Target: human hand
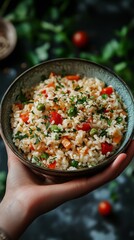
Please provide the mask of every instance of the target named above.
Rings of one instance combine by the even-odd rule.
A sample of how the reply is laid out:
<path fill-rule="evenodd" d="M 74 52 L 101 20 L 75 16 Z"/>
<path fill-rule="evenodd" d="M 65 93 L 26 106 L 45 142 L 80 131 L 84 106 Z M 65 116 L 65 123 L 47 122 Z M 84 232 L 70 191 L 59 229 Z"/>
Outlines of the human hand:
<path fill-rule="evenodd" d="M 22 234 L 25 229 L 36 217 L 53 209 L 65 202 L 72 199 L 77 198 L 86 194 L 92 191 L 102 185 L 115 178 L 125 169 L 132 159 L 134 155 L 134 141 L 132 141 L 129 146 L 126 152 L 119 155 L 113 163 L 105 170 L 94 176 L 90 177 L 85 177 L 58 184 L 53 181 L 49 182 L 44 180 L 39 179 L 36 175 L 21 163 L 7 146 L 8 160 L 8 172 L 6 188 L 6 192 L 3 200 L 1 203 L 0 210 L 2 218 L 0 218 L 0 227 L 3 227 L 10 235 L 14 239 Z"/>

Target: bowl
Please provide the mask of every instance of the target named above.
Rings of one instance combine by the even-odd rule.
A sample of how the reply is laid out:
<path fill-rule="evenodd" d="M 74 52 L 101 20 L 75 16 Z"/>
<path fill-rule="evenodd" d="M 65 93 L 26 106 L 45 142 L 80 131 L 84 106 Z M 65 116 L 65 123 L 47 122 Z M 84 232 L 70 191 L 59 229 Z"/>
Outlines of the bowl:
<path fill-rule="evenodd" d="M 21 162 L 40 175 L 46 175 L 52 177 L 63 178 L 67 179 L 76 177 L 89 176 L 97 173 L 107 167 L 110 163 L 114 161 L 117 156 L 122 152 L 124 152 L 133 137 L 134 123 L 134 101 L 133 96 L 126 83 L 118 76 L 108 68 L 86 60 L 82 59 L 57 59 L 53 60 L 50 60 L 35 66 L 29 69 L 16 78 L 7 90 L 2 99 L 0 113 L 0 117 L 1 131 L 4 139 L 7 144 L 14 154 L 19 158 Z M 116 90 L 123 100 L 127 108 L 128 112 L 128 127 L 120 147 L 113 155 L 107 158 L 101 163 L 95 166 L 88 168 L 84 168 L 72 171 L 73 170 L 58 170 L 45 168 L 36 165 L 32 163 L 23 156 L 18 150 L 15 146 L 12 140 L 12 132 L 10 124 L 10 117 L 12 105 L 15 101 L 17 96 L 19 95 L 22 88 L 28 89 L 37 84 L 41 81 L 44 76 L 48 77 L 51 71 L 57 73 L 55 74 L 60 74 L 64 72 L 69 75 L 77 74 L 84 75 L 88 77 L 96 77 L 103 80 L 107 85 L 112 85 L 115 90 Z"/>
<path fill-rule="evenodd" d="M 12 23 L 1 18 L 0 19 L 0 60 L 4 59 L 10 55 L 14 49 L 16 45 L 17 39 L 17 35 L 16 30 Z"/>

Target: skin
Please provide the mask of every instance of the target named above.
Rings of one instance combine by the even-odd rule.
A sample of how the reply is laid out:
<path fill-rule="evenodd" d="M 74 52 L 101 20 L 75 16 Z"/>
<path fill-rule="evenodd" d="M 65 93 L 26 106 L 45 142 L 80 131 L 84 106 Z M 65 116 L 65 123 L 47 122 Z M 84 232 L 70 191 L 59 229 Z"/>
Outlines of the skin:
<path fill-rule="evenodd" d="M 119 155 L 111 165 L 107 169 L 100 173 L 94 176 L 77 179 L 62 183 L 58 184 L 51 180 L 46 179 L 42 181 L 41 179 L 37 178 L 37 176 L 21 163 L 17 158 L 10 150 L 7 146 L 8 162 L 8 173 L 6 187 L 6 192 L 4 197 L 0 204 L 0 227 L 6 231 L 13 240 L 18 239 L 25 230 L 34 219 L 42 214 L 47 212 L 53 209 L 67 201 L 80 197 L 81 197 L 97 188 L 114 179 L 119 176 L 128 165 L 131 161 L 134 155 L 134 141 L 132 141 L 129 146 L 126 152 Z"/>

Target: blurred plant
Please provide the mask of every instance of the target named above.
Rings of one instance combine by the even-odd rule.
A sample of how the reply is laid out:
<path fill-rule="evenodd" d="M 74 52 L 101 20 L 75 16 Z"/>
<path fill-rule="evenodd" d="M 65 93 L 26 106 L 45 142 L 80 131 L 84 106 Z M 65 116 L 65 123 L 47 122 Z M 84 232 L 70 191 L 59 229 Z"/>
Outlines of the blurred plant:
<path fill-rule="evenodd" d="M 133 39 L 131 35 L 134 30 L 134 19 L 126 26 L 124 26 L 119 30 L 115 32 L 114 37 L 101 48 L 94 52 L 90 47 L 90 39 L 87 48 L 80 48 L 73 43 L 72 38 L 75 32 L 75 27 L 77 24 L 75 21 L 76 11 L 76 7 L 71 13 L 72 6 L 72 2 L 65 0 L 66 1 L 58 0 L 51 0 L 50 3 L 45 3 L 44 9 L 40 16 L 39 10 L 36 6 L 34 0 L 20 0 L 14 9 L 4 16 L 8 20 L 13 22 L 17 30 L 18 38 L 22 40 L 26 45 L 26 50 L 24 52 L 26 59 L 30 65 L 34 65 L 51 58 L 73 57 L 77 57 L 87 59 L 94 62 L 108 66 L 112 69 L 126 81 L 129 86 L 134 92 L 133 84 L 134 72 L 133 74 L 134 56 L 134 50 Z M 2 14 L 4 14 L 7 6 L 10 2 L 10 0 L 5 0 L 1 9 Z"/>

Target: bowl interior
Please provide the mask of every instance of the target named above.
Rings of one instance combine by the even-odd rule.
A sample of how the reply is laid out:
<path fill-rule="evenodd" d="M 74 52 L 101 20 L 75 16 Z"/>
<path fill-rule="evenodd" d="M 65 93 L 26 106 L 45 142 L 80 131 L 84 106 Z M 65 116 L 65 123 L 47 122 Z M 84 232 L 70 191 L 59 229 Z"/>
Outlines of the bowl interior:
<path fill-rule="evenodd" d="M 126 148 L 133 136 L 134 122 L 134 102 L 133 97 L 129 89 L 125 83 L 115 74 L 110 70 L 104 67 L 94 63 L 85 60 L 77 59 L 59 59 L 55 60 L 52 60 L 33 67 L 25 72 L 15 79 L 15 80 L 10 86 L 6 92 L 2 100 L 1 107 L 1 126 L 2 132 L 6 142 L 14 153 L 27 165 L 40 172 L 45 173 L 51 175 L 56 175 L 59 173 L 64 176 L 76 176 L 84 171 L 88 173 L 94 173 L 97 169 L 101 169 L 115 159 L 116 156 Z M 27 160 L 22 156 L 15 146 L 12 141 L 12 133 L 10 125 L 10 117 L 12 104 L 16 101 L 16 97 L 20 94 L 20 90 L 28 88 L 28 89 L 37 84 L 46 77 L 47 78 L 51 72 L 55 72 L 57 74 L 78 74 L 89 77 L 96 77 L 103 81 L 108 85 L 112 85 L 116 90 L 122 98 L 128 110 L 128 128 L 121 146 L 114 155 L 110 157 L 102 163 L 92 168 L 74 171 L 66 171 L 46 169 L 33 165 Z"/>

